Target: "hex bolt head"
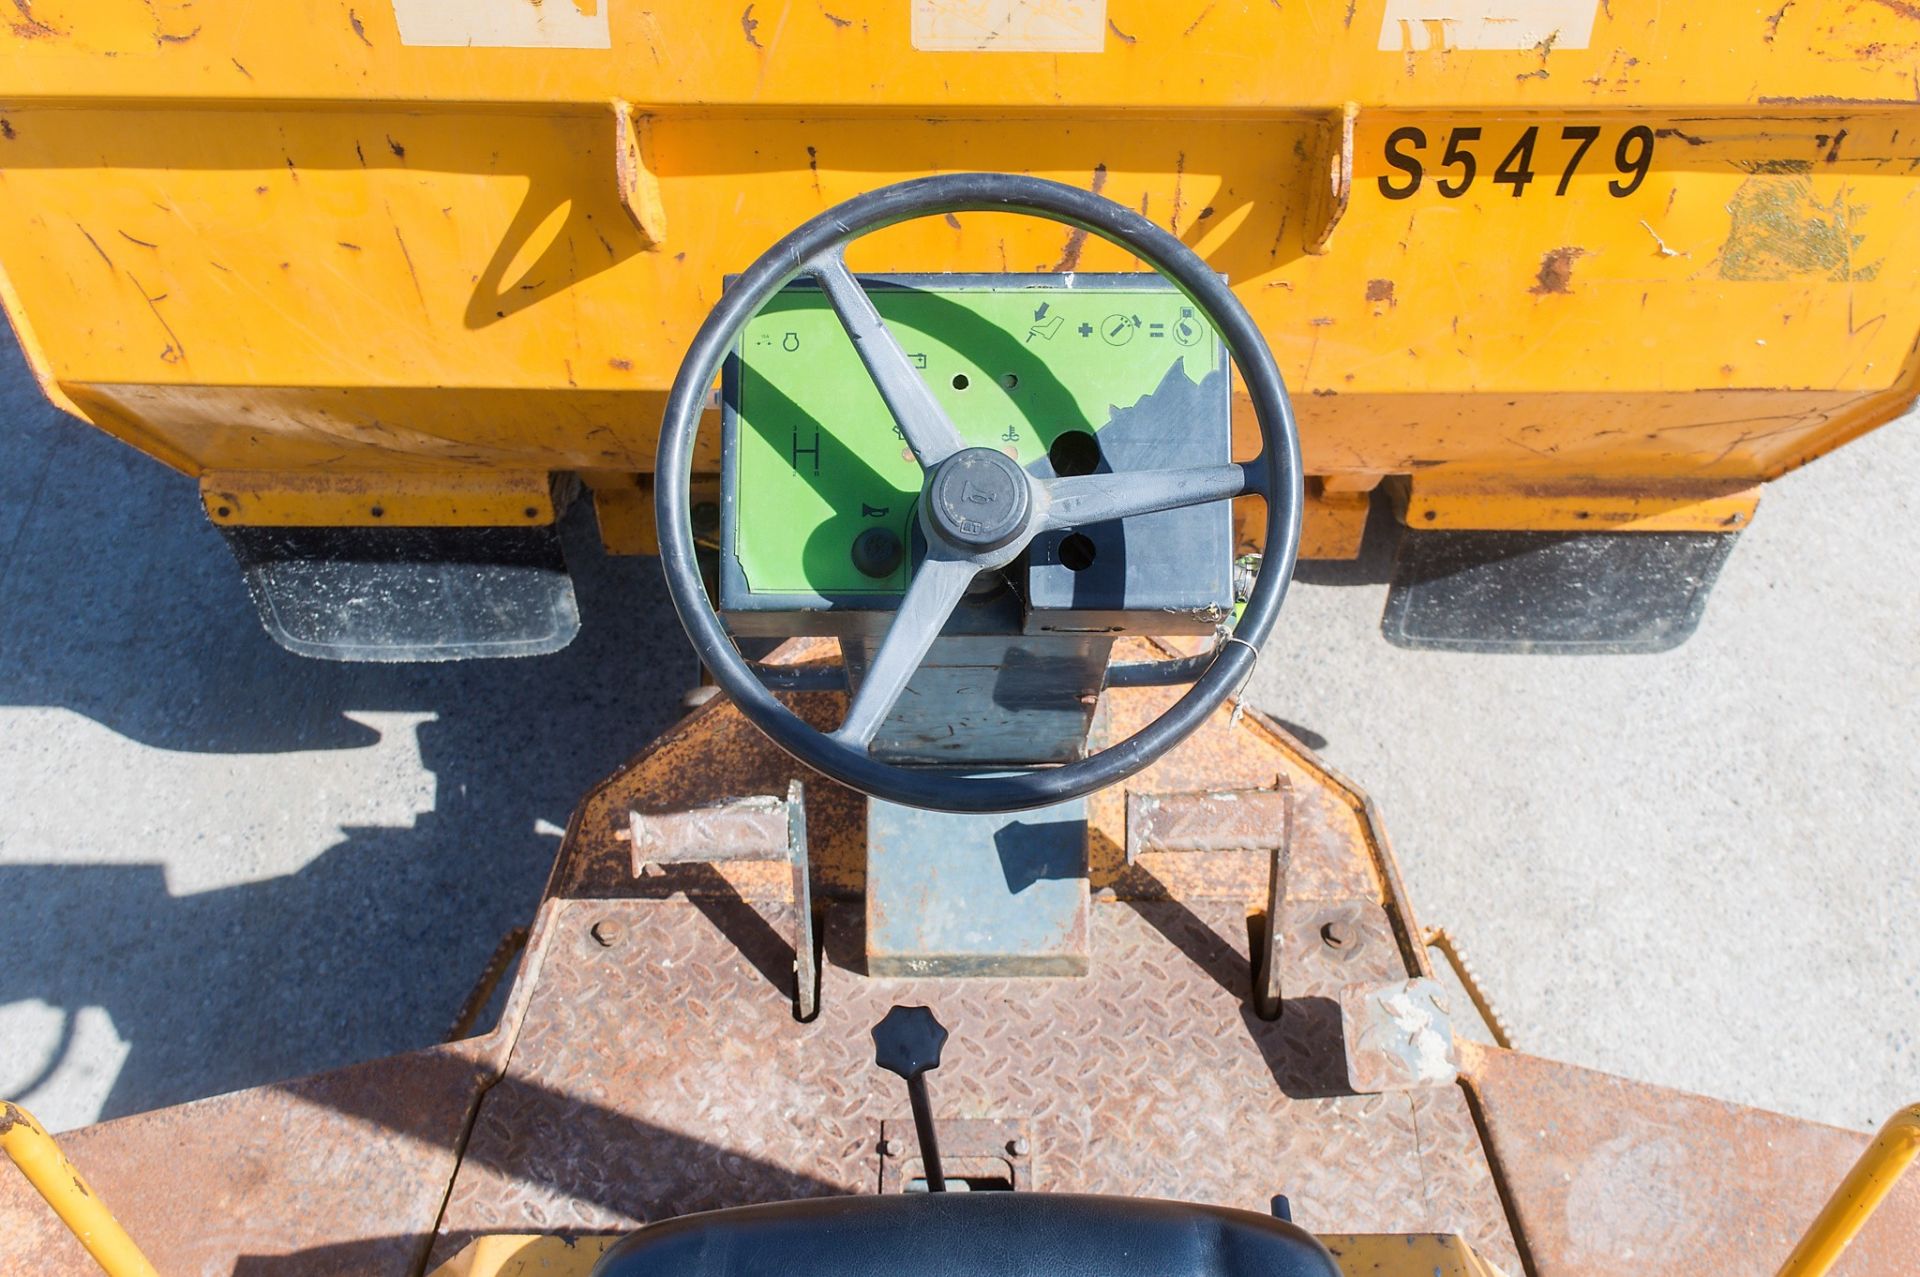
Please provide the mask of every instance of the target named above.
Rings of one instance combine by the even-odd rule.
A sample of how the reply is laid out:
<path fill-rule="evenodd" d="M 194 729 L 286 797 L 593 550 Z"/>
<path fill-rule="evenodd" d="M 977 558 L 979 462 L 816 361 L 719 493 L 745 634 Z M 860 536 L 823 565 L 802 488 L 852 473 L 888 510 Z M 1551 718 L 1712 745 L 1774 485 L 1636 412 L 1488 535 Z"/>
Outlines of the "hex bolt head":
<path fill-rule="evenodd" d="M 592 924 L 590 931 L 592 938 L 602 947 L 614 947 L 624 938 L 624 928 L 620 923 L 611 919 L 602 919 Z"/>
<path fill-rule="evenodd" d="M 883 1142 L 883 1152 L 888 1156 L 896 1158 L 902 1156 L 905 1150 L 904 1142 L 899 1137 L 890 1137 Z"/>
<path fill-rule="evenodd" d="M 1023 1136 L 1009 1141 L 1007 1147 L 1009 1154 L 1018 1157 L 1026 1157 L 1029 1151 L 1029 1141 Z"/>

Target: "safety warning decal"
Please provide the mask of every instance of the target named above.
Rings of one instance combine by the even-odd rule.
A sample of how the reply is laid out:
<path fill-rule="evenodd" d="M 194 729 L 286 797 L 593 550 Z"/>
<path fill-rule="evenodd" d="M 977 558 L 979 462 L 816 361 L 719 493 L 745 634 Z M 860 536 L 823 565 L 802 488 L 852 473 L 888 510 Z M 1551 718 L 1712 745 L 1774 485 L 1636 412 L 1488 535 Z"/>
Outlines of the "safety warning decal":
<path fill-rule="evenodd" d="M 611 43 L 607 9 L 612 0 L 392 0 L 402 45 L 433 47 L 558 48 L 608 49 Z"/>
<path fill-rule="evenodd" d="M 1415 52 L 1430 50 L 1493 50 L 1588 49 L 1600 0 L 1387 0 L 1377 48 L 1384 51 Z"/>
<path fill-rule="evenodd" d="M 1106 0 L 912 0 L 911 39 L 914 49 L 932 52 L 1041 52 L 1062 53 L 1103 51 L 1106 32 Z"/>

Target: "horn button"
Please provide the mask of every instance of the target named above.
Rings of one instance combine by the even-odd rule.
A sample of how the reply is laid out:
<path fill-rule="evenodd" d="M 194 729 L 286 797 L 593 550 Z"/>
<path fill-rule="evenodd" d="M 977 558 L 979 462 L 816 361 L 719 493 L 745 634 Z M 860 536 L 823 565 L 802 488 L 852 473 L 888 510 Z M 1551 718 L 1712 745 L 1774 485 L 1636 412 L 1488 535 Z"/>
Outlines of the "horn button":
<path fill-rule="evenodd" d="M 925 504 L 932 532 L 951 544 L 973 552 L 985 552 L 1007 545 L 1025 531 L 1032 509 L 1032 490 L 1027 475 L 1014 460 L 991 448 L 977 447 L 958 451 L 939 465 L 931 476 Z"/>

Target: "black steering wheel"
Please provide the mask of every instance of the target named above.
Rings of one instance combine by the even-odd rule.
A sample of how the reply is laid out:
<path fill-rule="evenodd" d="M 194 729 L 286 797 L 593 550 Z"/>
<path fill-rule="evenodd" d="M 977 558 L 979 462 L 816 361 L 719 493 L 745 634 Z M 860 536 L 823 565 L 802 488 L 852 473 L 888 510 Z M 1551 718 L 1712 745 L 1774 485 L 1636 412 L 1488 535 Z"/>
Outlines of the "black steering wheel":
<path fill-rule="evenodd" d="M 1246 681 L 1277 616 L 1295 567 L 1304 492 L 1298 438 L 1286 387 L 1258 327 L 1222 279 L 1178 239 L 1127 208 L 1084 190 L 1033 177 L 980 173 L 927 177 L 883 187 L 825 211 L 782 238 L 738 277 L 703 323 L 685 356 L 665 409 L 656 462 L 656 514 L 663 567 L 677 614 L 702 660 L 745 715 L 793 757 L 844 785 L 899 804 L 958 812 L 1018 811 L 1083 796 L 1129 777 L 1177 745 Z M 911 219 L 963 212 L 1009 212 L 1057 221 L 1120 245 L 1173 282 L 1221 334 L 1253 403 L 1263 442 L 1260 459 L 1245 464 L 1037 479 L 995 449 L 967 446 L 844 262 L 845 246 L 865 234 Z M 763 683 L 736 648 L 705 593 L 689 514 L 694 444 L 709 391 L 746 324 L 783 286 L 810 273 L 837 314 L 924 473 L 919 515 L 928 548 L 838 730 L 823 734 L 789 710 Z M 1267 500 L 1267 528 L 1262 569 L 1237 623 L 1178 702 L 1131 737 L 1075 763 L 988 774 L 886 764 L 869 755 L 870 743 L 974 577 L 1014 560 L 1040 532 L 1231 498 L 1255 492 Z"/>

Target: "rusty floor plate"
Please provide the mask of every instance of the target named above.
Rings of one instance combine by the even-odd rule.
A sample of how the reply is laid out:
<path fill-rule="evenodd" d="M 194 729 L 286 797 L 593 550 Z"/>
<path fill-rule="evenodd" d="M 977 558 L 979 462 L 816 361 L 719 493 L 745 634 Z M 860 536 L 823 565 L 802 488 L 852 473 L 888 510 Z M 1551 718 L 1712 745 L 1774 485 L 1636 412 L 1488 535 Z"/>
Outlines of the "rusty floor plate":
<path fill-rule="evenodd" d="M 1774 1273 L 1868 1142 L 1868 1136 L 1517 1053 L 1468 1045 L 1462 1049 L 1492 1144 L 1514 1197 L 1533 1268 L 1541 1277 L 1639 1277 L 1651 1273 L 1711 1272 L 1724 1277 L 1761 1277 Z M 1920 1271 L 1920 1176 L 1906 1176 L 1835 1265 L 1835 1277 L 1907 1277 Z"/>
<path fill-rule="evenodd" d="M 1452 1086 L 1366 1097 L 1347 1092 L 1335 995 L 1346 981 L 1405 978 L 1385 913 L 1373 902 L 1289 902 L 1286 1016 L 1269 1025 L 1248 1012 L 1245 915 L 1237 905 L 1097 902 L 1092 909 L 1093 974 L 1082 979 L 872 980 L 848 968 L 860 951 L 857 908 L 840 907 L 830 916 L 820 1018 L 804 1025 L 791 1018 L 787 907 L 708 899 L 699 901 L 561 900 L 507 1078 L 486 1095 L 434 1249 L 439 1260 L 482 1231 L 606 1230 L 696 1210 L 811 1195 L 874 1192 L 881 1182 L 882 1124 L 907 1118 L 904 1087 L 873 1066 L 869 1028 L 895 1002 L 926 1002 L 953 1031 L 943 1067 L 930 1080 L 937 1117 L 1023 1123 L 1035 1189 L 1159 1196 L 1264 1209 L 1282 1192 L 1305 1227 L 1336 1232 L 1458 1232 L 1515 1273 L 1515 1251 L 1462 1091 Z M 1359 943 L 1337 957 L 1317 943 L 1320 915 L 1359 910 Z M 603 947 L 590 930 L 597 921 L 618 922 L 619 944 Z"/>
<path fill-rule="evenodd" d="M 497 1063 L 486 1058 L 488 1039 L 474 1039 L 116 1120 L 59 1137 L 69 1156 L 162 1274 L 246 1277 L 340 1277 L 417 1272 L 454 1167 L 468 1115 Z M 22 1178 L 0 1159 L 0 1277 L 99 1276 L 100 1270 Z"/>

